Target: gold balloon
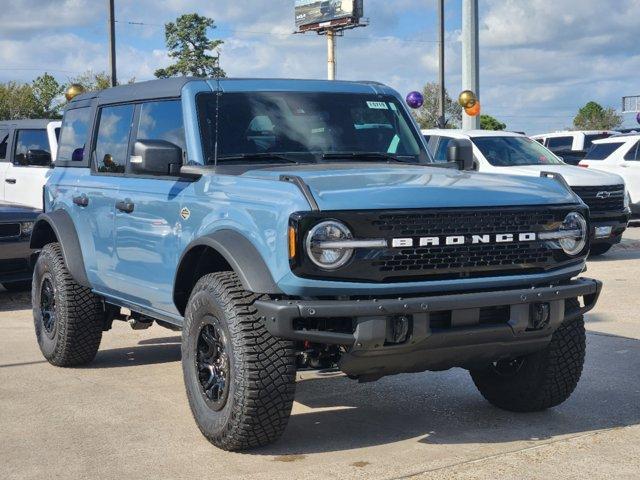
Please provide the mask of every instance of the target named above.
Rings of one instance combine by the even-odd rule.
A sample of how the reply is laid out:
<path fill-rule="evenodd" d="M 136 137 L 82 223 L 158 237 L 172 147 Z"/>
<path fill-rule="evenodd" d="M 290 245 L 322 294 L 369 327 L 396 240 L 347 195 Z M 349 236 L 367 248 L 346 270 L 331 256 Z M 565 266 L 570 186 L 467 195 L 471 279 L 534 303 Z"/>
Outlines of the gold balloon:
<path fill-rule="evenodd" d="M 82 85 L 78 84 L 71 84 L 67 89 L 65 93 L 65 98 L 69 101 L 70 101 L 75 97 L 83 93 L 85 93 L 85 89 Z"/>
<path fill-rule="evenodd" d="M 475 93 L 469 90 L 466 90 L 460 93 L 458 101 L 461 106 L 466 109 L 474 106 L 477 101 L 477 97 L 476 97 Z"/>

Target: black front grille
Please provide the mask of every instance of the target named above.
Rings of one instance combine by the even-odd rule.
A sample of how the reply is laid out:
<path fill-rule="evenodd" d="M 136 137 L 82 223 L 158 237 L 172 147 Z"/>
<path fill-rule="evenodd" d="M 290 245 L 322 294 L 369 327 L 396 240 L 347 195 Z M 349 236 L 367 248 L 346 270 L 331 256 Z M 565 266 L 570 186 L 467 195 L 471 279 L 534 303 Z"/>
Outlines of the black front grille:
<path fill-rule="evenodd" d="M 20 225 L 16 223 L 10 224 L 0 224 L 0 238 L 15 237 L 20 235 Z"/>
<path fill-rule="evenodd" d="M 572 189 L 583 201 L 589 207 L 591 212 L 614 211 L 622 211 L 624 208 L 624 185 L 615 185 L 588 187 L 572 187 Z"/>
<path fill-rule="evenodd" d="M 528 234 L 558 229 L 569 211 L 582 211 L 581 207 L 573 206 L 556 206 L 505 208 L 448 209 L 397 211 L 328 212 L 315 214 L 300 214 L 296 227 L 300 233 L 298 251 L 304 251 L 304 234 L 321 219 L 332 218 L 344 222 L 358 239 L 387 239 L 389 247 L 384 249 L 357 249 L 348 265 L 334 271 L 323 271 L 315 267 L 305 256 L 292 266 L 294 273 L 303 277 L 382 282 L 414 281 L 424 279 L 448 279 L 511 275 L 526 273 L 536 273 L 559 267 L 576 259 L 567 256 L 552 242 L 538 240 Z M 393 239 L 410 239 L 412 246 L 391 248 Z M 438 237 L 440 244 L 420 246 L 420 240 L 426 237 Z M 511 234 L 513 241 L 497 242 L 497 235 Z M 464 243 L 447 244 L 446 239 L 453 236 L 464 239 Z M 475 237 L 488 235 L 488 240 L 474 242 Z"/>

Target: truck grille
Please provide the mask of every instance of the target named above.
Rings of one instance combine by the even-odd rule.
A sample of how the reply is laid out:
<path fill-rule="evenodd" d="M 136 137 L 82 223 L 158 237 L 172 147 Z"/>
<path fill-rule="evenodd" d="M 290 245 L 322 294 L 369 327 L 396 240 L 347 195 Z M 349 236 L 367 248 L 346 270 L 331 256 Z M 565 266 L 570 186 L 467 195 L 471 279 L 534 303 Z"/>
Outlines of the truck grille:
<path fill-rule="evenodd" d="M 528 234 L 557 229 L 570 211 L 579 211 L 586 215 L 582 206 L 558 206 L 486 208 L 463 209 L 459 208 L 425 210 L 324 212 L 313 214 L 299 214 L 297 228 L 302 234 L 300 238 L 317 222 L 328 217 L 344 222 L 358 239 L 386 239 L 390 246 L 393 239 L 412 239 L 410 247 L 375 249 L 356 249 L 351 261 L 345 267 L 332 271 L 318 271 L 304 255 L 298 263 L 291 266 L 298 276 L 316 278 L 328 278 L 374 282 L 394 282 L 445 279 L 472 278 L 537 273 L 560 267 L 578 259 L 568 257 L 556 246 L 550 242 L 537 239 L 520 241 L 518 234 Z M 448 245 L 442 242 L 436 246 L 420 246 L 420 237 L 464 237 L 464 243 Z M 512 234 L 518 241 L 497 243 L 495 237 L 502 234 Z M 472 237 L 486 235 L 493 239 L 489 243 L 473 242 Z M 304 246 L 301 242 L 299 249 L 304 252 Z"/>
<path fill-rule="evenodd" d="M 0 224 L 0 238 L 16 237 L 20 235 L 20 225 L 16 223 L 14 224 Z"/>
<path fill-rule="evenodd" d="M 620 211 L 624 209 L 624 185 L 609 185 L 607 186 L 583 187 L 572 187 L 572 189 L 583 201 L 589 207 L 591 212 L 616 211 Z"/>
<path fill-rule="evenodd" d="M 390 249 L 380 258 L 373 261 L 372 266 L 383 272 L 394 276 L 419 273 L 426 274 L 446 273 L 457 276 L 472 276 L 476 273 L 501 270 L 529 268 L 553 263 L 553 251 L 547 248 L 541 241 L 532 242 L 476 244 Z M 382 215 L 372 223 L 379 231 L 379 235 L 395 238 L 446 235 L 457 235 L 513 233 L 523 233 L 543 230 L 545 226 L 562 219 L 553 214 L 541 211 L 529 212 L 474 211 Z"/>

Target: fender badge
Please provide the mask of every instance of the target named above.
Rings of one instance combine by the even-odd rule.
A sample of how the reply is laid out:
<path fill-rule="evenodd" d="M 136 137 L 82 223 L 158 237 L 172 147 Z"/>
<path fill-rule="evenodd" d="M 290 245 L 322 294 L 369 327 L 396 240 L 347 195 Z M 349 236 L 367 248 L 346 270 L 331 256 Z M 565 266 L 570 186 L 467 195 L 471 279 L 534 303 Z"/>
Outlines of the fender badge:
<path fill-rule="evenodd" d="M 191 212 L 190 211 L 187 207 L 185 207 L 180 211 L 180 215 L 183 220 L 188 220 L 190 217 Z"/>

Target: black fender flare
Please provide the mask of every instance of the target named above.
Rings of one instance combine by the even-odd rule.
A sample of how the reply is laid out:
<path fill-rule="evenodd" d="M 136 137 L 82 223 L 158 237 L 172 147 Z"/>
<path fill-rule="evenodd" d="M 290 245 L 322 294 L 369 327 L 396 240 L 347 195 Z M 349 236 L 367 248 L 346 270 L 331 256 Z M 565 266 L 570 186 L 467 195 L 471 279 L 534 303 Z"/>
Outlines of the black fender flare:
<path fill-rule="evenodd" d="M 238 276 L 245 290 L 263 294 L 282 294 L 262 256 L 253 244 L 246 237 L 234 230 L 223 229 L 213 233 L 200 237 L 189 244 L 181 256 L 176 273 L 176 281 L 180 277 L 184 259 L 193 248 L 207 246 L 218 252 L 227 262 Z M 174 281 L 174 294 L 177 289 Z"/>
<path fill-rule="evenodd" d="M 74 222 L 67 211 L 59 209 L 52 212 L 40 214 L 36 220 L 31 237 L 30 244 L 31 248 L 36 249 L 42 249 L 47 243 L 57 242 L 60 244 L 65 262 L 67 268 L 76 282 L 84 287 L 91 288 L 86 272 L 80 243 Z"/>

